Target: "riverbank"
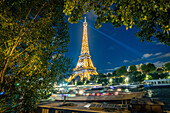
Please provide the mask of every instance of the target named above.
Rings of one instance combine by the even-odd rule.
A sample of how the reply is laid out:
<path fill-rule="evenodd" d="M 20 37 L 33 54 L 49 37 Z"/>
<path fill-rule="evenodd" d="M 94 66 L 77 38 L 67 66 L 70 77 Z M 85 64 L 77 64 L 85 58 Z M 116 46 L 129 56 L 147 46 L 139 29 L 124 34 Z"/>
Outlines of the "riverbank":
<path fill-rule="evenodd" d="M 145 96 L 146 97 L 153 98 L 157 98 L 166 105 L 163 106 L 163 110 L 166 111 L 170 111 L 170 88 L 136 88 L 134 89 L 125 89 L 123 90 L 127 92 L 130 91 L 128 92 L 141 91 L 146 91 L 147 92 Z"/>
<path fill-rule="evenodd" d="M 42 112 L 48 113 L 46 112 L 53 113 L 59 112 L 70 113 L 76 112 L 87 113 L 92 113 L 96 112 L 105 113 L 141 113 L 141 112 L 144 113 L 152 112 L 157 113 L 163 113 L 163 111 L 162 107 L 164 104 L 158 100 L 150 98 L 142 98 L 138 99 L 132 99 L 130 103 L 128 105 L 127 103 L 117 104 L 101 102 L 100 103 L 92 102 L 60 102 L 56 101 L 50 102 L 43 102 L 39 103 L 38 107 L 35 112 L 38 113 L 44 113 Z"/>

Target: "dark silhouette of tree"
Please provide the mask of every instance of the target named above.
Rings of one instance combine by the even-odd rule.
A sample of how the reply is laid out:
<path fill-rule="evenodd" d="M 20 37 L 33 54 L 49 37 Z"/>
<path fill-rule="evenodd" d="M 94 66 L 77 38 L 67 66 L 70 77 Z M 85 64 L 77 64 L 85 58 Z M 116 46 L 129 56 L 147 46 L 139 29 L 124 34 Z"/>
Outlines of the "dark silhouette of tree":
<path fill-rule="evenodd" d="M 149 64 L 148 62 L 147 67 L 150 73 L 151 72 L 155 72 L 156 70 L 156 68 L 154 64 L 150 63 Z"/>
<path fill-rule="evenodd" d="M 119 76 L 123 75 L 127 75 L 125 74 L 127 73 L 126 66 L 121 66 L 120 68 L 116 70 L 116 74 Z"/>
<path fill-rule="evenodd" d="M 131 65 L 129 71 L 132 72 L 132 73 L 137 71 L 136 65 Z"/>
<path fill-rule="evenodd" d="M 149 71 L 148 67 L 146 66 L 148 65 L 142 64 L 141 67 L 142 72 L 145 74 L 147 74 Z"/>
<path fill-rule="evenodd" d="M 170 70 L 170 62 L 169 62 L 165 64 L 164 65 L 165 70 Z"/>

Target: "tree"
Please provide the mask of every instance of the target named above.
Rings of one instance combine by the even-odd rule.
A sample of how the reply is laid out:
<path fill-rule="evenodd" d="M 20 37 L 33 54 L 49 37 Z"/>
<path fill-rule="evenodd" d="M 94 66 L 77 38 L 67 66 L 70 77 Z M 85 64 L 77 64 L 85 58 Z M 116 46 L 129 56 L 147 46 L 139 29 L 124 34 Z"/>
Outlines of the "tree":
<path fill-rule="evenodd" d="M 98 77 L 98 75 L 92 75 L 90 79 L 90 81 L 96 81 Z"/>
<path fill-rule="evenodd" d="M 119 82 L 119 78 L 115 78 L 115 80 L 114 80 L 116 84 L 117 84 L 121 83 Z"/>
<path fill-rule="evenodd" d="M 113 74 L 111 75 L 116 76 L 116 70 L 111 73 Z"/>
<path fill-rule="evenodd" d="M 144 74 L 138 74 L 137 77 L 137 81 L 140 82 L 144 81 L 144 78 L 147 76 Z"/>
<path fill-rule="evenodd" d="M 110 72 L 109 74 L 108 72 L 107 77 L 112 77 L 113 76 Z"/>
<path fill-rule="evenodd" d="M 67 50 L 69 40 L 68 27 L 65 16 L 63 12 L 64 7 L 64 1 L 48 0 L 44 1 L 38 0 L 10 0 L 6 1 L 4 0 L 0 2 L 0 60 L 1 65 L 0 68 L 0 92 L 4 94 L 2 94 L 0 100 L 0 112 L 13 112 L 11 111 L 20 112 L 28 112 L 32 111 L 41 98 L 46 98 L 50 93 L 54 83 L 63 77 L 70 67 L 71 60 L 65 57 L 64 54 Z"/>
<path fill-rule="evenodd" d="M 170 62 L 169 62 L 165 64 L 164 65 L 165 70 L 170 70 Z"/>
<path fill-rule="evenodd" d="M 132 72 L 132 73 L 137 71 L 136 65 L 131 65 L 129 71 Z"/>
<path fill-rule="evenodd" d="M 148 67 L 146 66 L 148 65 L 142 64 L 141 67 L 142 72 L 145 74 L 147 74 L 149 71 Z"/>
<path fill-rule="evenodd" d="M 163 73 L 164 69 L 163 71 L 163 68 L 157 68 L 156 72 L 159 73 Z"/>
<path fill-rule="evenodd" d="M 137 82 L 136 79 L 137 78 L 134 74 L 130 73 L 132 74 L 129 74 L 128 78 L 129 76 L 129 83 L 136 82 Z"/>
<path fill-rule="evenodd" d="M 108 0 L 107 2 L 102 0 L 91 0 L 73 1 L 67 0 L 66 4 L 65 5 L 64 13 L 69 16 L 68 21 L 77 23 L 78 21 L 82 19 L 83 14 L 92 10 L 94 10 L 95 14 L 98 16 L 96 20 L 95 26 L 97 28 L 101 27 L 102 22 L 103 23 L 111 23 L 115 27 L 119 27 L 125 25 L 126 29 L 134 27 L 136 27 L 140 30 L 136 33 L 136 37 L 140 37 L 141 41 L 147 40 L 147 41 L 151 42 L 153 37 L 158 39 L 162 43 L 170 45 L 169 27 L 169 19 L 170 15 L 169 10 L 169 1 L 167 0 L 152 0 L 148 1 L 144 0 Z"/>
<path fill-rule="evenodd" d="M 164 74 L 163 78 L 166 79 L 168 79 L 169 73 L 168 72 L 166 73 L 162 73 Z"/>
<path fill-rule="evenodd" d="M 154 64 L 149 63 L 148 62 L 147 67 L 150 73 L 151 72 L 155 72 L 156 70 L 156 68 Z"/>
<path fill-rule="evenodd" d="M 101 78 L 105 78 L 107 76 L 102 73 L 99 73 L 99 76 L 97 77 Z"/>
<path fill-rule="evenodd" d="M 127 73 L 126 66 L 121 66 L 120 68 L 116 70 L 116 74 L 119 76 L 124 75 Z"/>
<path fill-rule="evenodd" d="M 159 79 L 160 77 L 160 75 L 159 74 L 155 72 L 156 73 L 150 73 L 150 74 L 152 77 L 152 79 Z"/>
<path fill-rule="evenodd" d="M 117 83 L 123 83 L 123 78 L 121 77 L 117 79 L 120 79 L 118 80 L 119 82 Z"/>

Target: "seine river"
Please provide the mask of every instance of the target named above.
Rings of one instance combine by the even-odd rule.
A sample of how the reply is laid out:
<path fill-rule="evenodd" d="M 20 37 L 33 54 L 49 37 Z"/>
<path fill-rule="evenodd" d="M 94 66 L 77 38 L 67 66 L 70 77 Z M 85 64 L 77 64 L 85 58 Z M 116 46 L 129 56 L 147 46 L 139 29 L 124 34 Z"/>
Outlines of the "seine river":
<path fill-rule="evenodd" d="M 133 92 L 134 91 L 147 91 L 146 96 L 147 97 L 155 98 L 159 98 L 160 100 L 161 101 L 165 104 L 163 108 L 165 110 L 170 110 L 170 88 L 154 88 L 150 89 L 146 88 L 140 88 L 142 89 L 138 88 L 140 89 L 125 89 L 125 91 L 129 91 L 128 90 Z"/>

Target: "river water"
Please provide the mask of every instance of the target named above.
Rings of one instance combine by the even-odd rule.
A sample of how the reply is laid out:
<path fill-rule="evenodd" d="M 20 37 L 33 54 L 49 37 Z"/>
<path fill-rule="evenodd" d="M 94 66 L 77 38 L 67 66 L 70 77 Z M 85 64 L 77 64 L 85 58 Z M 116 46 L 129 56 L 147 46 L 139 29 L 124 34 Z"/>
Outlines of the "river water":
<path fill-rule="evenodd" d="M 163 107 L 164 110 L 170 110 L 170 88 L 151 88 L 153 89 L 149 88 L 151 89 L 147 88 L 139 88 L 137 89 L 125 89 L 125 91 L 127 91 L 128 93 L 128 91 L 132 92 L 137 91 L 147 91 L 146 96 L 147 97 L 155 98 L 159 98 L 161 102 L 163 102 L 165 105 Z"/>

